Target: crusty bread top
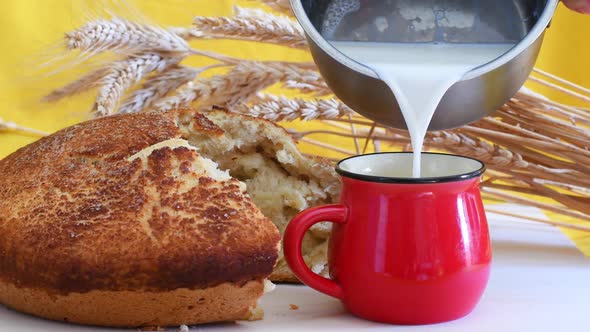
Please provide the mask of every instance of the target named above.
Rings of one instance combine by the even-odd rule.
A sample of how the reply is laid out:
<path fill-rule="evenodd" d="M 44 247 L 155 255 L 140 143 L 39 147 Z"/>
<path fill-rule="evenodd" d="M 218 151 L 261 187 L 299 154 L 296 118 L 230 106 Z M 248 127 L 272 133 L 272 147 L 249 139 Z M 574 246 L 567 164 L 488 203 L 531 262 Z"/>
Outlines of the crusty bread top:
<path fill-rule="evenodd" d="M 211 135 L 223 135 L 223 131 L 203 115 L 189 111 L 176 111 L 164 113 L 151 112 L 108 117 L 90 121 L 65 129 L 22 148 L 0 161 L 0 278 L 22 286 L 41 287 L 62 293 L 96 290 L 170 290 L 180 288 L 202 288 L 226 282 L 239 282 L 269 276 L 277 258 L 279 232 L 244 193 L 241 182 L 218 170 L 213 162 L 200 156 L 196 150 L 182 143 L 183 134 L 178 124 L 187 120 L 198 131 Z"/>

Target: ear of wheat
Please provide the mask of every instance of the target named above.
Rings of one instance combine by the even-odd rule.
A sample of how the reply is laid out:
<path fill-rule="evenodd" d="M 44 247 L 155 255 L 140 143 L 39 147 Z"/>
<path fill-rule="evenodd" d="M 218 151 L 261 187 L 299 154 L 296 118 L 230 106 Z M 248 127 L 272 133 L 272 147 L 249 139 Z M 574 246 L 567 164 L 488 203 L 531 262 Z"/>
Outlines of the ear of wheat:
<path fill-rule="evenodd" d="M 105 51 L 130 52 L 144 51 L 169 52 L 188 52 L 190 48 L 187 42 L 182 38 L 169 30 L 123 19 L 118 17 L 115 17 L 109 20 L 101 19 L 90 22 L 80 28 L 66 34 L 65 42 L 69 50 L 78 49 L 91 55 Z"/>
<path fill-rule="evenodd" d="M 289 1 L 290 0 L 261 0 L 259 1 L 265 4 L 265 5 L 274 10 L 284 14 L 290 15 L 292 14 L 291 7 Z"/>
<path fill-rule="evenodd" d="M 239 7 L 234 8 L 235 15 L 232 17 L 205 17 L 199 16 L 194 19 L 193 24 L 193 28 L 190 33 L 192 37 L 198 38 L 217 39 L 232 39 L 254 41 L 283 45 L 296 48 L 307 48 L 307 43 L 302 29 L 299 24 L 284 16 L 277 16 L 259 9 L 246 9 Z"/>
<path fill-rule="evenodd" d="M 232 17 L 196 17 L 192 27 L 160 28 L 116 18 L 94 21 L 66 35 L 67 48 L 82 50 L 81 57 L 88 58 L 102 52 L 109 52 L 121 55 L 118 60 L 50 93 L 45 100 L 52 101 L 94 88 L 99 88 L 94 109 L 96 117 L 119 112 L 126 113 L 152 109 L 165 110 L 176 107 L 192 106 L 204 110 L 217 106 L 274 121 L 310 120 L 323 122 L 322 130 L 289 131 L 303 143 L 315 146 L 321 154 L 329 154 L 335 158 L 371 151 L 408 149 L 410 142 L 407 132 L 381 126 L 356 114 L 333 95 L 313 64 L 297 63 L 248 61 L 197 49 L 191 49 L 187 41 L 193 39 L 237 39 L 249 42 L 262 42 L 303 49 L 307 47 L 302 30 L 292 18 L 287 0 L 261 1 L 279 14 L 236 7 Z M 539 207 L 575 221 L 549 221 L 553 225 L 590 231 L 590 116 L 588 110 L 560 104 L 524 90 L 491 116 L 458 129 L 429 133 L 426 139 L 426 148 L 474 157 L 484 161 L 489 169 L 482 188 L 485 197 Z M 576 85 L 536 69 L 530 79 L 586 102 L 590 102 L 590 90 Z M 217 61 L 216 66 L 227 67 L 226 73 L 207 77 L 199 74 L 209 68 L 191 68 L 179 64 L 186 56 L 207 56 Z M 276 84 L 302 92 L 302 99 L 265 94 L 265 89 Z M 353 143 L 354 150 L 326 143 L 323 139 L 330 136 L 348 139 Z"/>
<path fill-rule="evenodd" d="M 118 110 L 119 113 L 130 113 L 142 111 L 145 108 L 150 108 L 157 101 L 165 97 L 169 94 L 175 91 L 181 86 L 195 79 L 200 72 L 207 68 L 201 69 L 183 66 L 175 65 L 151 77 L 146 79 L 139 90 L 135 91 L 129 95 Z"/>
<path fill-rule="evenodd" d="M 134 55 L 129 58 L 113 64 L 109 71 L 101 80 L 101 86 L 93 110 L 99 116 L 109 115 L 113 113 L 119 101 L 127 90 L 133 85 L 137 83 L 147 74 L 154 72 L 162 72 L 170 66 L 178 63 L 182 59 L 178 57 L 167 57 L 157 53 L 148 53 L 144 54 Z"/>

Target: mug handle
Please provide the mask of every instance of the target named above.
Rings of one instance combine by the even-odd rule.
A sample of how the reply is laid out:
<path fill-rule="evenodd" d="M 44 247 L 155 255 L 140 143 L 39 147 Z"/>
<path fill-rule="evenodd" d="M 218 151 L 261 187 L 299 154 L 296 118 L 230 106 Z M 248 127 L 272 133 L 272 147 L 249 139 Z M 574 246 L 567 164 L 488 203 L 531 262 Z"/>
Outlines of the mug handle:
<path fill-rule="evenodd" d="M 334 281 L 320 276 L 311 271 L 307 266 L 301 253 L 302 247 L 302 241 L 306 232 L 310 227 L 319 222 L 326 221 L 337 223 L 346 223 L 348 216 L 348 207 L 338 204 L 334 204 L 311 208 L 301 212 L 292 219 L 285 230 L 283 241 L 284 241 L 284 252 L 285 258 L 289 266 L 296 276 L 304 283 L 310 287 L 318 291 L 339 299 L 343 299 L 343 292 L 341 286 Z"/>

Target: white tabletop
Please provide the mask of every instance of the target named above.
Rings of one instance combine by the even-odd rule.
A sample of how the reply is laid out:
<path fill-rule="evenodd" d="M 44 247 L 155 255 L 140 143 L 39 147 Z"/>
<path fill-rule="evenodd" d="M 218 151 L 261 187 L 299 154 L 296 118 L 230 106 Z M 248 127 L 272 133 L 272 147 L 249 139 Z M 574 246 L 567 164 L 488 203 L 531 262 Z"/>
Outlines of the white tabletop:
<path fill-rule="evenodd" d="M 375 323 L 356 318 L 346 313 L 338 301 L 303 286 L 279 285 L 276 290 L 264 297 L 261 302 L 266 314 L 263 321 L 243 322 L 192 327 L 191 331 L 375 331 L 471 331 L 493 332 L 528 331 L 575 331 L 590 330 L 590 316 L 587 309 L 590 302 L 590 263 L 561 232 L 554 228 L 540 224 L 517 221 L 503 216 L 488 214 L 493 244 L 494 256 L 491 279 L 481 302 L 469 316 L 453 322 L 424 326 L 397 326 Z M 0 332 L 25 331 L 44 332 L 81 331 L 106 331 L 98 328 L 84 327 L 47 321 L 14 312 L 0 306 Z M 532 208 L 505 205 L 493 208 L 523 213 L 540 218 L 545 218 L 540 211 Z M 292 304 L 298 306 L 297 310 L 290 309 Z"/>

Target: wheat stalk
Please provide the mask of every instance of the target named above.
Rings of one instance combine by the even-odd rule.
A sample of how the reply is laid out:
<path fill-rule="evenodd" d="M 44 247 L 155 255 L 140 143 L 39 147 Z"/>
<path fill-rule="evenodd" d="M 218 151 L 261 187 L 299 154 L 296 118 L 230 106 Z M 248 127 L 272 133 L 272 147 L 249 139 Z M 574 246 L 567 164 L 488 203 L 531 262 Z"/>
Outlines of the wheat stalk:
<path fill-rule="evenodd" d="M 299 98 L 288 98 L 284 96 L 279 96 L 267 94 L 259 94 L 254 101 L 253 105 L 241 105 L 240 112 L 254 116 L 277 122 L 282 121 L 290 121 L 298 119 L 302 119 L 307 121 L 317 119 L 329 119 L 344 116 L 353 112 L 350 108 L 340 102 L 335 98 L 310 100 Z"/>
<path fill-rule="evenodd" d="M 205 102 L 201 103 L 200 108 L 205 109 L 211 106 L 231 107 L 247 100 L 261 90 L 280 81 L 287 80 L 307 81 L 312 82 L 320 80 L 319 75 L 314 71 L 301 69 L 297 66 L 282 62 L 255 62 L 245 61 L 233 67 L 226 75 L 219 75 L 209 78 L 199 79 L 180 88 L 176 95 L 163 99 L 155 104 L 155 109 L 166 110 L 181 107 L 186 107 L 197 101 L 207 98 Z"/>
<path fill-rule="evenodd" d="M 514 218 L 546 224 L 558 227 L 568 228 L 588 232 L 590 232 L 590 226 L 572 224 L 564 222 L 548 220 L 548 219 L 535 218 L 535 217 L 524 216 L 517 214 L 499 210 L 492 208 L 486 208 L 486 213 L 491 213 L 503 215 Z"/>
<path fill-rule="evenodd" d="M 102 79 L 101 83 L 103 84 L 99 92 L 92 112 L 98 117 L 113 114 L 116 108 L 118 103 L 125 92 L 128 89 L 135 83 L 139 82 L 143 77 L 152 72 L 156 71 L 161 72 L 171 65 L 177 64 L 182 59 L 175 57 L 165 57 L 159 54 L 151 53 L 133 56 L 114 64 L 107 75 Z"/>
<path fill-rule="evenodd" d="M 257 0 L 260 2 L 274 10 L 287 15 L 293 15 L 289 0 Z"/>
<path fill-rule="evenodd" d="M 526 168 L 532 165 L 523 159 L 522 155 L 513 152 L 496 144 L 463 134 L 459 133 L 441 131 L 429 134 L 425 140 L 427 145 L 431 148 L 436 147 L 445 149 L 455 153 L 467 155 L 478 159 L 485 160 L 487 164 L 502 168 Z"/>
<path fill-rule="evenodd" d="M 10 121 L 5 121 L 4 119 L 0 118 L 0 131 L 13 131 L 36 135 L 39 136 L 45 136 L 49 134 L 46 132 L 31 128 L 26 127 L 19 125 L 14 122 Z"/>
<path fill-rule="evenodd" d="M 68 50 L 77 49 L 92 54 L 99 53 L 105 51 L 136 52 L 150 51 L 151 52 L 176 52 L 185 53 L 190 51 L 190 47 L 186 41 L 176 34 L 166 29 L 123 19 L 118 17 L 115 17 L 109 20 L 101 19 L 90 22 L 80 28 L 66 34 L 65 38 Z"/>
<path fill-rule="evenodd" d="M 281 17 L 256 9 L 249 9 L 238 7 L 234 7 L 235 15 L 232 17 L 211 17 L 197 16 L 193 22 L 194 29 L 189 32 L 191 37 L 197 38 L 216 39 L 233 39 L 255 41 L 283 45 L 296 48 L 307 48 L 307 43 L 301 26 L 291 19 L 287 17 Z M 188 36 L 185 32 L 181 35 Z"/>
<path fill-rule="evenodd" d="M 581 157 L 576 155 L 573 162 L 566 164 L 572 168 L 562 169 L 551 168 L 553 162 L 543 165 L 547 160 L 540 158 L 545 153 L 520 147 L 514 141 L 502 142 L 504 146 L 490 143 L 477 137 L 462 132 L 472 129 L 471 125 L 451 132 L 435 132 L 428 135 L 426 141 L 428 148 L 437 148 L 459 154 L 475 157 L 487 163 L 491 173 L 501 172 L 509 176 L 485 181 L 485 186 L 499 188 L 504 192 L 513 191 L 552 198 L 555 202 L 560 203 L 562 207 L 554 204 L 545 204 L 540 206 L 563 214 L 567 214 L 565 207 L 572 209 L 577 212 L 570 214 L 590 221 L 590 210 L 587 206 L 590 201 L 587 191 L 579 189 L 590 187 L 590 183 L 585 175 L 590 173 L 590 169 L 585 165 L 578 165 L 575 159 Z M 347 126 L 336 123 L 326 122 L 333 126 L 344 131 L 340 132 L 321 131 L 322 134 L 331 134 L 348 137 L 357 138 L 367 137 L 371 135 L 373 140 L 382 140 L 391 142 L 397 146 L 410 142 L 406 132 L 397 130 L 387 130 L 381 127 L 376 133 L 368 134 L 364 132 L 355 135 L 345 132 Z M 558 187 L 574 193 L 573 195 L 556 191 L 551 187 Z M 308 131 L 300 134 L 299 138 L 314 133 L 320 133 L 320 131 Z M 515 152 L 520 150 L 524 151 L 525 155 Z M 500 181 L 504 184 L 496 184 L 495 180 Z M 520 203 L 530 202 L 519 200 Z M 479 121 L 485 123 L 487 119 Z M 511 150 L 508 150 L 505 146 L 509 146 Z M 555 160 L 549 157 L 550 162 Z"/>
<path fill-rule="evenodd" d="M 538 178 L 545 176 L 530 170 L 531 163 L 523 162 L 521 157 L 494 152 L 497 149 L 491 149 L 487 143 L 480 144 L 470 139 L 458 139 L 447 133 L 441 136 L 450 137 L 451 145 L 461 146 L 458 150 L 467 151 L 469 156 L 474 153 L 469 149 L 469 145 L 474 149 L 481 160 L 486 162 L 489 168 L 488 172 L 495 175 L 483 182 L 483 191 L 489 196 L 512 202 L 533 206 L 583 220 L 590 221 L 590 212 L 589 208 L 590 198 L 586 198 L 559 193 L 549 187 L 558 186 L 564 188 L 581 187 L 574 185 L 570 185 L 566 183 L 543 180 Z M 290 132 L 293 136 L 303 142 L 332 151 L 342 153 L 346 156 L 354 155 L 356 151 L 351 151 L 340 148 L 316 140 L 312 140 L 306 137 L 312 134 L 337 135 L 343 137 L 358 138 L 367 137 L 362 134 L 355 135 L 351 133 L 325 130 L 315 130 L 304 132 Z M 404 134 L 402 138 L 397 135 L 384 136 L 376 135 L 371 138 L 377 141 L 389 141 L 401 146 L 410 140 Z M 511 191 L 546 197 L 549 197 L 559 204 L 547 203 L 541 203 L 536 200 L 510 194 Z M 341 129 L 348 129 L 345 125 L 330 123 Z M 502 177 L 495 176 L 496 172 L 510 174 Z M 587 193 L 586 191 L 577 189 L 578 193 Z M 445 144 L 447 151 L 454 151 Z M 497 185 L 496 180 L 506 184 Z M 501 191 L 491 189 L 500 187 Z M 559 182 L 565 179 L 557 177 Z M 439 144 L 444 140 L 437 140 Z M 564 222 L 565 227 L 570 225 Z M 429 143 L 427 147 L 433 147 Z M 574 178 L 569 181 L 576 181 Z"/>
<path fill-rule="evenodd" d="M 103 67 L 84 75 L 80 78 L 64 86 L 54 90 L 44 97 L 43 96 L 42 101 L 47 102 L 54 102 L 66 97 L 81 93 L 93 88 L 98 87 L 109 72 L 109 67 Z"/>
<path fill-rule="evenodd" d="M 149 109 L 155 102 L 169 94 L 188 82 L 196 78 L 199 73 L 205 69 L 199 69 L 188 67 L 175 65 L 165 70 L 159 75 L 155 75 L 147 79 L 143 84 L 141 88 L 133 92 L 122 104 L 117 113 L 128 113 L 139 112 L 145 109 Z"/>
<path fill-rule="evenodd" d="M 296 80 L 288 80 L 284 81 L 281 85 L 282 87 L 287 89 L 296 90 L 301 93 L 306 94 L 310 94 L 315 97 L 331 96 L 334 94 L 331 90 L 326 84 L 323 79 L 318 72 L 312 70 L 307 72 L 307 74 L 299 76 Z"/>
<path fill-rule="evenodd" d="M 316 97 L 321 97 L 326 96 L 333 95 L 332 90 L 328 87 L 326 83 L 322 81 L 312 80 L 312 82 L 298 81 L 288 80 L 283 83 L 281 87 L 288 89 L 297 90 L 301 93 L 306 94 L 310 94 Z"/>
<path fill-rule="evenodd" d="M 504 146 L 491 143 L 476 136 L 466 133 L 475 128 L 468 126 L 451 131 L 445 131 L 428 133 L 425 139 L 425 148 L 443 150 L 476 158 L 485 162 L 491 170 L 506 172 L 521 180 L 524 174 L 534 174 L 538 177 L 543 177 L 549 180 L 554 180 L 565 185 L 574 185 L 578 183 L 585 183 L 590 186 L 590 181 L 586 181 L 582 176 L 590 171 L 589 166 L 562 161 L 558 163 L 554 163 L 552 158 L 540 158 L 544 154 L 530 149 L 523 149 L 513 142 L 504 143 Z M 362 128 L 356 136 L 345 132 L 335 132 L 327 131 L 323 133 L 356 138 L 362 138 L 371 135 L 371 139 L 388 142 L 394 146 L 404 146 L 410 143 L 410 139 L 406 131 L 378 128 L 371 134 L 370 129 Z M 348 130 L 348 126 L 326 121 L 328 125 L 344 130 Z M 303 134 L 314 134 L 318 131 L 308 131 Z M 529 177 L 526 181 L 530 182 L 534 180 Z"/>

